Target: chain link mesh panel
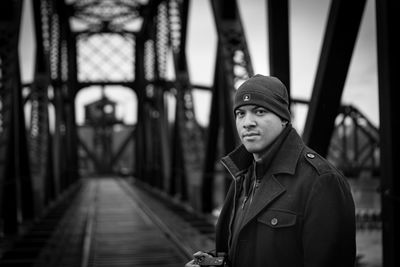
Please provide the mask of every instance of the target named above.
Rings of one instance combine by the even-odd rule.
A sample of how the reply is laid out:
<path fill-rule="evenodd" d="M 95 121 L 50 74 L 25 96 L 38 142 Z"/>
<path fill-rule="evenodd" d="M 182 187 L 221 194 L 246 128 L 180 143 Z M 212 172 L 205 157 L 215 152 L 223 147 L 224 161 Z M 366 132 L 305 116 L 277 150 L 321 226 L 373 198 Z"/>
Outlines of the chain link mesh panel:
<path fill-rule="evenodd" d="M 95 34 L 85 34 L 79 35 L 77 40 L 78 66 L 78 82 L 92 82 L 96 81 L 101 82 L 132 82 L 134 79 L 134 45 L 134 41 L 132 36 L 116 34 L 103 33 Z"/>

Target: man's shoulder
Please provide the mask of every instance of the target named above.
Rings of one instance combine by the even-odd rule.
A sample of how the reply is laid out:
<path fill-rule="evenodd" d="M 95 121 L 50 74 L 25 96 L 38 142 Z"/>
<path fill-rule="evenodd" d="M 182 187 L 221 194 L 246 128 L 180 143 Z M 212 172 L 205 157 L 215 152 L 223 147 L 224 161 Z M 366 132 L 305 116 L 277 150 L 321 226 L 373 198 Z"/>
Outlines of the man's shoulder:
<path fill-rule="evenodd" d="M 319 154 L 315 151 L 308 147 L 305 147 L 305 148 L 302 153 L 302 157 L 304 162 L 312 168 L 319 174 L 317 175 L 322 175 L 327 173 L 331 173 L 335 174 L 342 175 L 340 171 L 331 163 L 325 158 Z"/>

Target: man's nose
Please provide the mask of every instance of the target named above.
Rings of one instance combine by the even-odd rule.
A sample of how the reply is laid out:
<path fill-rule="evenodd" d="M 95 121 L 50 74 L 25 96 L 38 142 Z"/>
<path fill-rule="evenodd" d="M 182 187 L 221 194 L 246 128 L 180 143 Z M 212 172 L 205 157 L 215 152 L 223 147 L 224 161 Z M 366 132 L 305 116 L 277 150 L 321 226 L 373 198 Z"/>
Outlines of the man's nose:
<path fill-rule="evenodd" d="M 255 117 L 251 114 L 249 113 L 245 115 L 243 119 L 243 127 L 246 128 L 252 127 L 256 125 L 254 118 Z"/>

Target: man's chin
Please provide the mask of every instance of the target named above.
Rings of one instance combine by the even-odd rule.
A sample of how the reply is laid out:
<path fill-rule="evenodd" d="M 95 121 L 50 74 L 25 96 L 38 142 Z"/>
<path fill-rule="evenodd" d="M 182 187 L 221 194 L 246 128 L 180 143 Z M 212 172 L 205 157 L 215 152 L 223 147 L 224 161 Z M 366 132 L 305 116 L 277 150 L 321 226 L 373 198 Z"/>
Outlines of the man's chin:
<path fill-rule="evenodd" d="M 256 153 L 259 153 L 261 151 L 260 148 L 257 147 L 253 145 L 245 144 L 244 145 L 246 149 L 249 153 L 254 153 L 252 154 Z"/>

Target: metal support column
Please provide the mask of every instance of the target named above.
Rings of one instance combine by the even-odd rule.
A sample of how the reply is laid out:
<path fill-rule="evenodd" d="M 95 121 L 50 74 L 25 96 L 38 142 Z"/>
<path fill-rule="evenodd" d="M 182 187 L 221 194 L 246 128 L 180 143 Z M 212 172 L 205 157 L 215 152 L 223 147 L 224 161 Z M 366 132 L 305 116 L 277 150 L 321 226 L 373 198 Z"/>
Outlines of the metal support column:
<path fill-rule="evenodd" d="M 399 118 L 400 110 L 400 105 L 398 105 L 400 80 L 398 72 L 398 66 L 400 58 L 400 42 L 398 37 L 399 27 L 399 18 L 400 6 L 398 1 L 394 0 L 384 0 L 380 1 L 376 1 L 378 65 L 379 99 L 381 164 L 381 187 L 382 195 L 381 199 L 382 211 L 382 223 L 383 267 L 391 267 L 400 266 L 400 258 L 398 253 L 400 249 L 400 168 L 399 170 L 400 158 L 399 154 L 400 146 L 400 122 Z"/>
<path fill-rule="evenodd" d="M 173 138 L 173 175 L 171 175 L 171 179 L 179 178 L 180 188 L 185 189 L 182 193 L 182 198 L 187 199 L 196 210 L 201 210 L 201 185 L 204 143 L 203 131 L 197 121 L 194 108 L 194 102 L 187 63 L 186 52 L 186 35 L 189 4 L 188 0 L 182 1 L 172 0 L 169 6 L 169 32 L 173 55 L 174 68 L 176 76 L 176 81 L 174 85 L 176 92 L 176 106 L 175 121 Z"/>
<path fill-rule="evenodd" d="M 32 185 L 31 181 L 29 156 L 27 145 L 24 113 L 22 95 L 22 88 L 20 78 L 19 55 L 18 55 L 20 22 L 22 10 L 22 1 L 13 1 L 9 0 L 0 2 L 0 93 L 0 205 L 0 235 L 6 234 L 14 234 L 18 233 L 20 224 L 34 217 Z"/>
<path fill-rule="evenodd" d="M 40 0 L 33 1 L 33 2 L 36 39 L 36 59 L 34 83 L 31 89 L 30 99 L 31 103 L 30 144 L 30 157 L 32 165 L 32 173 L 35 204 L 36 209 L 39 214 L 44 211 L 44 207 L 47 201 L 54 196 L 54 192 L 53 175 L 47 172 L 52 170 L 49 152 L 51 139 L 49 131 L 48 96 L 48 90 L 50 83 L 49 48 L 44 45 L 48 40 L 49 32 L 44 33 L 42 20 L 49 12 L 45 8 L 46 1 Z"/>
<path fill-rule="evenodd" d="M 336 0 L 331 3 L 329 15 L 322 48 L 313 89 L 305 126 L 303 136 L 306 143 L 322 155 L 326 157 L 334 127 L 335 120 L 339 110 L 343 89 L 351 59 L 363 12 L 365 5 L 365 0 L 356 0 L 352 1 L 340 0 Z"/>
<path fill-rule="evenodd" d="M 269 46 L 270 74 L 279 78 L 287 87 L 289 95 L 290 97 L 290 69 L 289 24 L 289 17 L 288 0 L 267 0 L 268 22 Z"/>
<path fill-rule="evenodd" d="M 135 174 L 139 179 L 144 180 L 146 175 L 146 155 L 147 153 L 145 144 L 146 144 L 145 120 L 145 112 L 144 108 L 145 104 L 145 93 L 143 88 L 145 88 L 144 71 L 144 41 L 143 37 L 138 35 L 135 40 L 135 85 L 138 102 L 137 113 L 138 114 L 137 119 L 135 139 L 136 139 L 136 155 L 135 157 L 136 161 L 135 165 L 136 167 Z"/>

